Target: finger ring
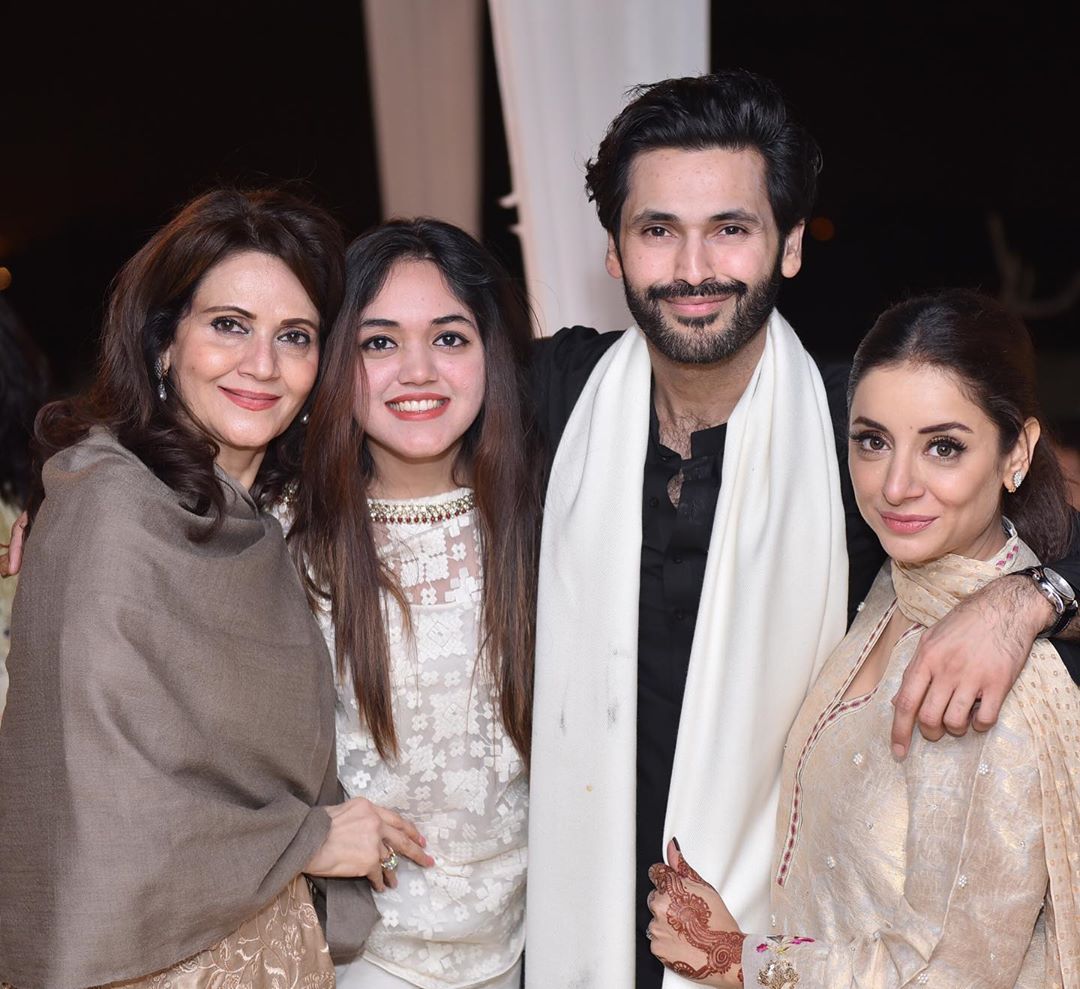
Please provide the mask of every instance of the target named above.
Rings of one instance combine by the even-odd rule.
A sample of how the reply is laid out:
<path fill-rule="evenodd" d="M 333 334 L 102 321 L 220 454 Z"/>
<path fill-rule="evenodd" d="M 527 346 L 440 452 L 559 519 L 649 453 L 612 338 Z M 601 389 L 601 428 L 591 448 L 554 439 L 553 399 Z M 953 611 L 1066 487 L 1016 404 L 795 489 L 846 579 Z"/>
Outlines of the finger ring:
<path fill-rule="evenodd" d="M 381 867 L 384 871 L 392 872 L 396 870 L 398 866 L 398 858 L 394 850 L 390 849 L 389 855 L 379 863 Z"/>
<path fill-rule="evenodd" d="M 653 934 L 650 928 L 646 928 L 645 935 L 648 940 L 653 940 Z"/>

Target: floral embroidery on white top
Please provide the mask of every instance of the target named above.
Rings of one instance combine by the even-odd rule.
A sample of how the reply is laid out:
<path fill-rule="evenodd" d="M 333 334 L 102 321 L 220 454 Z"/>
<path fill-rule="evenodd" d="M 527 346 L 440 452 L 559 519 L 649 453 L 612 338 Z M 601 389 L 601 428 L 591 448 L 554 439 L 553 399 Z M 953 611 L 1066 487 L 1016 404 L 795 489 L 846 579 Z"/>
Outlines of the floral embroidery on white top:
<path fill-rule="evenodd" d="M 392 808 L 412 820 L 425 837 L 436 865 L 425 870 L 399 855 L 398 888 L 374 895 L 382 917 L 365 944 L 366 959 L 424 989 L 461 989 L 496 977 L 516 964 L 523 945 L 528 790 L 523 764 L 501 723 L 491 685 L 476 673 L 482 581 L 479 531 L 475 509 L 443 521 L 375 526 L 380 549 L 410 604 L 414 635 L 408 636 L 396 604 L 385 600 L 391 653 L 394 721 L 401 753 L 395 762 L 383 762 L 360 718 L 351 681 L 338 685 L 337 734 L 339 776 L 346 792 Z M 437 505 L 463 497 L 465 489 L 417 501 Z M 333 631 L 327 614 L 321 621 L 333 654 Z"/>

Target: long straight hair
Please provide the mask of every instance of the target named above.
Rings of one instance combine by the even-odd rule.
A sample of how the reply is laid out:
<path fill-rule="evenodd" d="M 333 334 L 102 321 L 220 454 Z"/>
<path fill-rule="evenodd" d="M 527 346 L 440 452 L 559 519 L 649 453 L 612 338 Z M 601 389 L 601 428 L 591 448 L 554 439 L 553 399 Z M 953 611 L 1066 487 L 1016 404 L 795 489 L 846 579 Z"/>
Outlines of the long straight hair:
<path fill-rule="evenodd" d="M 219 187 L 190 201 L 125 264 L 114 281 L 102 332 L 101 353 L 94 382 L 86 394 L 45 406 L 38 415 L 35 438 L 35 485 L 30 502 L 31 516 L 41 501 L 40 470 L 45 458 L 81 439 L 94 424 L 107 427 L 166 484 L 181 496 L 183 505 L 196 515 L 212 517 L 213 525 L 200 531 L 205 537 L 219 521 L 225 497 L 213 471 L 218 445 L 185 408 L 168 375 L 163 379 L 167 399 L 159 399 L 156 364 L 171 343 L 204 275 L 228 256 L 249 250 L 279 257 L 297 277 L 320 315 L 320 338 L 330 331 L 342 296 L 344 242 L 338 224 L 320 208 L 276 187 L 248 192 Z M 251 493 L 261 505 L 274 502 L 299 469 L 303 432 L 299 415 L 281 436 L 270 442 Z"/>
<path fill-rule="evenodd" d="M 971 290 L 951 289 L 902 301 L 883 313 L 858 347 L 849 381 L 848 406 L 859 382 L 873 369 L 910 363 L 938 368 L 956 377 L 964 391 L 998 429 L 1000 455 L 1006 455 L 1016 445 L 1028 417 L 1044 423 L 1038 402 L 1035 354 L 1030 336 L 1023 322 L 996 300 Z M 1073 518 L 1059 465 L 1044 437 L 1032 449 L 1028 475 L 1014 493 L 1003 490 L 1003 511 L 1039 558 L 1052 562 L 1066 555 L 1073 537 Z"/>
<path fill-rule="evenodd" d="M 368 499 L 376 468 L 364 444 L 364 423 L 356 419 L 358 381 L 364 380 L 356 333 L 361 318 L 398 262 L 429 261 L 438 267 L 455 297 L 474 314 L 484 349 L 486 389 L 480 412 L 466 431 L 453 470 L 455 482 L 473 487 L 478 511 L 483 573 L 479 674 L 492 682 L 503 726 L 527 765 L 530 747 L 540 495 L 538 436 L 527 402 L 525 368 L 532 337 L 529 309 L 521 290 L 491 254 L 461 229 L 435 219 L 394 220 L 355 240 L 346 253 L 346 298 L 324 359 L 324 375 L 311 412 L 301 483 L 293 496 L 293 522 L 289 539 L 299 569 L 308 575 L 308 592 L 314 606 L 329 597 L 333 610 L 338 677 L 351 675 L 361 716 L 384 760 L 398 755 L 397 735 L 393 720 L 388 633 L 378 590 L 397 603 L 409 623 L 409 607 L 399 584 L 377 551 Z"/>

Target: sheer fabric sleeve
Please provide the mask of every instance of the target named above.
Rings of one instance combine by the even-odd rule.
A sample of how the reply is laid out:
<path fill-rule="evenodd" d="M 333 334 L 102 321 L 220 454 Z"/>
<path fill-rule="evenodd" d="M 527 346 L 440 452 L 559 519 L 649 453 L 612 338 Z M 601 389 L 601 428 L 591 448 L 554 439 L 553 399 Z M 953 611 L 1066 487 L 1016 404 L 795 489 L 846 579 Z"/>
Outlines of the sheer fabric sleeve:
<path fill-rule="evenodd" d="M 936 986 L 942 989 L 1015 987 L 1046 895 L 1048 881 L 1042 833 L 1042 800 L 1034 743 L 1021 712 L 1013 704 L 993 732 L 929 742 L 917 736 L 906 765 L 910 808 L 906 844 L 908 866 L 903 891 L 878 929 L 857 936 L 832 941 L 816 939 L 796 930 L 785 936 L 746 936 L 743 953 L 745 983 L 772 989 L 862 987 Z"/>

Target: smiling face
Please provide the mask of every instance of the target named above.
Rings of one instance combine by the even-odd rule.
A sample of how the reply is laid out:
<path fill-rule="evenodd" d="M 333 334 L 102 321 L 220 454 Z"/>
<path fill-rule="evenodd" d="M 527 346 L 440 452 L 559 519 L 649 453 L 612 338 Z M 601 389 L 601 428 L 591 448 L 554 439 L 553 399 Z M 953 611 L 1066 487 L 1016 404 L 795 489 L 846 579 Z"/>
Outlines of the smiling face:
<path fill-rule="evenodd" d="M 379 292 L 361 314 L 358 337 L 366 384 L 357 376 L 357 417 L 364 424 L 367 446 L 376 466 L 376 492 L 384 497 L 416 497 L 444 492 L 454 487 L 453 466 L 465 434 L 481 410 L 485 393 L 484 349 L 474 314 L 452 293 L 439 268 L 431 261 L 401 260 L 394 264 Z"/>
<path fill-rule="evenodd" d="M 229 256 L 209 270 L 199 282 L 189 308 L 179 322 L 172 342 L 161 357 L 172 385 L 192 415 L 219 445 L 218 466 L 247 487 L 252 484 L 268 444 L 290 425 L 313 387 L 318 367 L 319 314 L 299 280 L 281 259 L 261 252 L 247 251 Z"/>
<path fill-rule="evenodd" d="M 639 153 L 629 169 L 628 192 L 621 214 L 618 246 L 610 235 L 606 262 L 609 273 L 623 279 L 629 309 L 653 346 L 668 359 L 681 364 L 711 364 L 735 354 L 760 332 L 773 307 L 781 278 L 795 276 L 801 264 L 802 223 L 781 240 L 767 194 L 764 158 L 755 150 L 689 150 L 666 148 Z"/>
<path fill-rule="evenodd" d="M 951 553 L 982 560 L 990 559 L 1005 542 L 1001 522 L 1002 493 L 1017 469 L 1027 474 L 1030 453 L 1038 439 L 1038 422 L 1029 419 L 1014 449 L 1002 455 L 998 428 L 961 387 L 955 376 L 937 367 L 908 363 L 871 369 L 858 383 L 851 402 L 849 464 L 856 497 L 861 513 L 878 536 L 888 555 L 901 563 L 925 563 Z"/>

